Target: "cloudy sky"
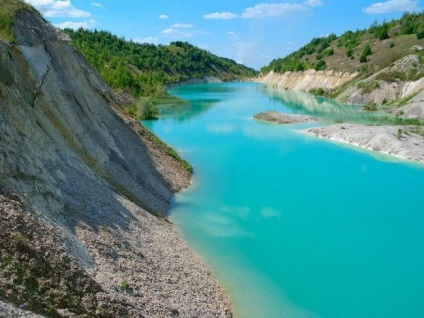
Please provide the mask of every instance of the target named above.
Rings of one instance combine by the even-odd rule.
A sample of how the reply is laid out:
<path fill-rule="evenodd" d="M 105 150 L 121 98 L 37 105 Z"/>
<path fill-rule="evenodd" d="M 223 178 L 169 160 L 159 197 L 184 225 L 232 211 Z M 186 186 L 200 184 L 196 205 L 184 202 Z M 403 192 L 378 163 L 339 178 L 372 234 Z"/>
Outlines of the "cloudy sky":
<path fill-rule="evenodd" d="M 187 41 L 218 55 L 228 57 L 257 69 L 269 63 L 272 59 L 284 56 L 306 44 L 314 37 L 324 36 L 330 33 L 340 34 L 346 31 L 366 28 L 373 22 L 398 18 L 406 11 L 421 11 L 422 7 L 419 0 L 391 0 L 379 2 L 375 0 L 270 0 L 216 0 L 96 0 L 26 0 L 40 11 L 44 17 L 58 27 L 86 28 L 110 31 L 118 36 L 140 42 L 159 44 L 167 44 L 172 41 L 179 40 Z"/>

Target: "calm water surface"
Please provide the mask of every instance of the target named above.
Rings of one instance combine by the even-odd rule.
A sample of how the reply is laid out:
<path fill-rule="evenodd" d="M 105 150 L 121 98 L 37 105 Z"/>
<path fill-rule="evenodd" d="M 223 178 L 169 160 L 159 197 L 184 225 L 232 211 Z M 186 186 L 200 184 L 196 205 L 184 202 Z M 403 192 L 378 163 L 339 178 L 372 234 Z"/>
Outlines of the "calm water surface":
<path fill-rule="evenodd" d="M 202 257 L 232 298 L 237 317 L 340 318 L 385 318 L 424 317 L 424 168 L 404 162 L 394 162 L 385 157 L 375 158 L 370 153 L 305 136 L 297 131 L 306 125 L 278 126 L 256 122 L 251 117 L 258 112 L 273 109 L 291 113 L 313 114 L 327 121 L 348 119 L 360 121 L 364 119 L 355 113 L 355 107 L 340 105 L 330 100 L 315 98 L 307 94 L 275 91 L 256 84 L 244 83 L 181 86 L 173 89 L 169 93 L 191 102 L 174 110 L 164 110 L 162 119 L 143 123 L 180 152 L 195 167 L 194 186 L 177 196 L 170 216 L 187 241 Z"/>

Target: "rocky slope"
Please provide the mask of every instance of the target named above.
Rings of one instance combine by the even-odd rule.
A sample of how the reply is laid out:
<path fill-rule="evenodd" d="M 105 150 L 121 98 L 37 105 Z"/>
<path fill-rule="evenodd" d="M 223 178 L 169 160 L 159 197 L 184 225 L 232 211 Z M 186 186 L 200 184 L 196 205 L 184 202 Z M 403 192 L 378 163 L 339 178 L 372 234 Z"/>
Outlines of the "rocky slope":
<path fill-rule="evenodd" d="M 400 19 L 373 24 L 366 30 L 348 31 L 339 36 L 332 34 L 322 37 L 312 39 L 308 44 L 283 58 L 273 60 L 269 65 L 262 68 L 262 75 L 256 81 L 279 87 L 297 90 L 302 90 L 333 98 L 344 103 L 359 104 L 367 105 L 366 110 L 382 109 L 401 117 L 424 119 L 424 105 L 422 95 L 424 88 L 424 34 L 422 30 L 423 12 L 416 13 L 405 13 Z"/>
<path fill-rule="evenodd" d="M 265 75 L 258 77 L 255 81 L 262 83 L 269 84 L 276 87 L 308 91 L 320 88 L 328 90 L 337 88 L 357 77 L 359 73 L 355 73 L 328 71 L 318 71 L 312 69 L 302 72 L 286 72 L 282 74 L 276 73 L 272 71 Z"/>
<path fill-rule="evenodd" d="M 375 73 L 365 77 L 357 73 L 350 74 L 346 72 L 324 71 L 320 71 L 310 70 L 302 72 L 287 72 L 283 74 L 279 74 L 272 71 L 266 75 L 257 78 L 256 81 L 270 85 L 274 87 L 289 89 L 300 91 L 312 91 L 321 90 L 323 94 L 328 94 L 337 100 L 344 103 L 353 104 L 374 105 L 398 116 L 406 118 L 417 118 L 424 119 L 424 77 L 420 77 L 416 79 L 411 75 L 409 79 L 407 74 L 418 74 L 424 71 L 424 64 L 422 64 L 420 55 L 414 54 L 410 54 L 396 61 L 391 65 Z"/>
<path fill-rule="evenodd" d="M 168 208 L 174 192 L 188 185 L 191 176 L 175 155 L 152 135 L 123 113 L 118 100 L 76 48 L 67 44 L 68 38 L 53 28 L 36 11 L 24 9 L 16 12 L 13 27 L 16 43 L 0 40 L 0 194 L 1 235 L 0 274 L 0 298 L 49 317 L 73 317 L 198 316 L 206 317 L 231 316 L 230 305 L 221 288 L 213 281 L 210 274 L 180 239 L 163 217 Z"/>

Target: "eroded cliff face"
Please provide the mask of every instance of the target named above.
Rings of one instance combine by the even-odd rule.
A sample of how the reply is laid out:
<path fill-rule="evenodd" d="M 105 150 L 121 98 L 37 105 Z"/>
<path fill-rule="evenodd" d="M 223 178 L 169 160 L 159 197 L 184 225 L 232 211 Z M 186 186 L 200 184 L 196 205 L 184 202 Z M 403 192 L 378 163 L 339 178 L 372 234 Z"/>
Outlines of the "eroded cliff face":
<path fill-rule="evenodd" d="M 60 38 L 60 34 L 35 14 L 24 12 L 17 16 L 15 27 L 17 47 L 2 43 L 0 47 L 2 69 L 6 70 L 2 88 L 1 116 L 2 148 L 2 160 L 0 167 L 3 176 L 0 185 L 5 193 L 15 192 L 21 195 L 24 202 L 35 209 L 47 211 L 55 218 L 62 218 L 65 210 L 72 209 L 74 215 L 92 216 L 106 209 L 115 209 L 114 190 L 122 193 L 153 213 L 163 214 L 167 210 L 172 193 L 156 170 L 146 149 L 137 136 L 115 113 L 108 105 L 114 98 L 112 93 L 78 51 Z"/>
<path fill-rule="evenodd" d="M 258 82 L 269 84 L 276 87 L 285 88 L 296 90 L 303 90 L 307 91 L 320 88 L 327 90 L 336 88 L 352 80 L 358 75 L 357 73 L 351 74 L 346 72 L 326 71 L 307 70 L 303 72 L 287 72 L 283 74 L 279 74 L 272 71 L 264 76 L 256 78 Z"/>
<path fill-rule="evenodd" d="M 179 314 L 186 316 L 231 316 L 230 305 L 222 289 L 215 283 L 210 274 L 179 238 L 177 234 L 165 220 L 153 215 L 165 215 L 174 192 L 188 185 L 191 175 L 153 141 L 151 136 L 123 113 L 115 96 L 78 51 L 67 43 L 66 37 L 51 26 L 36 12 L 24 11 L 17 14 L 14 25 L 16 45 L 0 41 L 0 195 L 0 213 L 8 222 L 4 223 L 0 237 L 0 268 L 7 268 L 10 272 L 0 271 L 0 301 L 6 299 L 26 308 L 51 317 L 66 316 L 100 317 L 171 316 Z M 94 287 L 89 294 L 84 294 L 84 286 L 77 280 L 74 287 L 65 277 L 77 273 Z M 58 275 L 53 285 L 44 285 L 50 270 Z M 25 263 L 44 264 L 43 274 L 37 275 L 37 266 L 26 269 Z M 56 255 L 64 253 L 68 256 L 52 258 L 43 246 L 45 242 L 49 242 L 49 249 Z M 15 222 L 23 215 L 33 216 L 22 224 Z M 72 304 L 66 303 L 67 295 L 73 295 Z M 72 260 L 73 272 L 69 271 L 69 256 Z M 9 245 L 10 238 L 18 240 L 16 244 Z M 22 278 L 10 281 L 10 276 Z"/>
<path fill-rule="evenodd" d="M 365 104 L 388 105 L 391 107 L 390 111 L 401 117 L 408 118 L 417 118 L 424 119 L 424 78 L 415 79 L 400 79 L 395 76 L 400 74 L 406 77 L 411 72 L 416 74 L 422 72 L 421 60 L 417 54 L 411 54 L 398 60 L 388 67 L 376 73 L 366 77 L 362 76 L 358 73 L 353 74 L 344 72 L 310 70 L 302 72 L 287 72 L 283 74 L 279 74 L 272 72 L 256 79 L 257 82 L 268 84 L 274 87 L 291 89 L 297 91 L 308 91 L 316 89 L 322 89 L 328 92 L 332 92 L 336 100 L 343 103 L 354 104 Z"/>
<path fill-rule="evenodd" d="M 366 104 L 373 103 L 378 105 L 394 103 L 404 100 L 413 99 L 424 90 L 424 78 L 406 80 L 407 74 L 421 72 L 420 58 L 414 53 L 396 61 L 392 66 L 385 68 L 378 72 L 366 78 L 360 79 L 349 86 L 336 97 L 339 101 L 355 104 Z M 395 78 L 396 74 L 404 76 L 405 79 Z"/>

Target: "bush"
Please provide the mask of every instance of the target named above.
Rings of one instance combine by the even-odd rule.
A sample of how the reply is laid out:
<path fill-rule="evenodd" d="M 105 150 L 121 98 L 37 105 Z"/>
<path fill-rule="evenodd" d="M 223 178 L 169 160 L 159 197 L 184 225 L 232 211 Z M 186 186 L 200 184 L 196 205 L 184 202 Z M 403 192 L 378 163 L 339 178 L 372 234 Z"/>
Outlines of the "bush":
<path fill-rule="evenodd" d="M 374 103 L 369 103 L 365 105 L 362 108 L 363 111 L 376 111 L 377 109 L 377 105 Z"/>
<path fill-rule="evenodd" d="M 384 24 L 378 27 L 377 28 L 374 34 L 376 38 L 378 38 L 380 40 L 384 40 L 389 38 L 388 29 L 388 24 Z"/>
<path fill-rule="evenodd" d="M 315 88 L 317 89 L 312 89 L 308 92 L 312 94 L 313 94 L 317 96 L 325 96 L 325 90 L 322 88 Z"/>
<path fill-rule="evenodd" d="M 138 102 L 135 104 L 129 107 L 127 111 L 130 116 L 138 120 L 150 120 L 157 119 L 159 112 L 158 108 L 151 102 L 150 98 L 140 98 Z"/>
<path fill-rule="evenodd" d="M 366 44 L 360 57 L 360 62 L 363 63 L 367 62 L 368 60 L 368 56 L 372 54 L 372 52 L 371 48 L 369 44 Z"/>
<path fill-rule="evenodd" d="M 317 70 L 317 71 L 326 69 L 327 66 L 325 61 L 324 60 L 320 60 L 314 65 L 314 69 Z"/>

